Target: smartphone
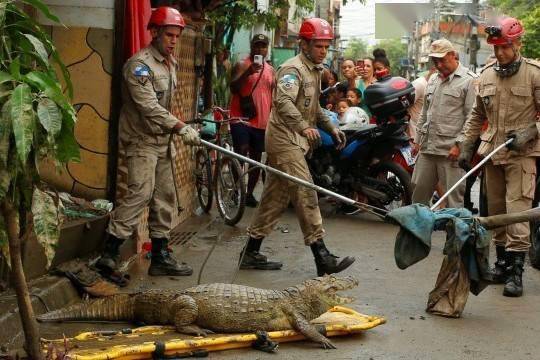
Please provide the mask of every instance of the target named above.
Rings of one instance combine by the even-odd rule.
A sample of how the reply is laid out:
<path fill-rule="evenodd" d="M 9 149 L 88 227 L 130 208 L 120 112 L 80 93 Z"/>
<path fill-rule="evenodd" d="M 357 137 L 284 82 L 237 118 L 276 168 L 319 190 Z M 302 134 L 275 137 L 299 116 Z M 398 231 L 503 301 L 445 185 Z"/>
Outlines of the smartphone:
<path fill-rule="evenodd" d="M 362 59 L 356 61 L 356 66 L 361 68 L 362 70 L 364 67 L 364 60 Z"/>
<path fill-rule="evenodd" d="M 261 55 L 254 55 L 254 63 L 261 65 L 263 64 L 263 56 Z"/>

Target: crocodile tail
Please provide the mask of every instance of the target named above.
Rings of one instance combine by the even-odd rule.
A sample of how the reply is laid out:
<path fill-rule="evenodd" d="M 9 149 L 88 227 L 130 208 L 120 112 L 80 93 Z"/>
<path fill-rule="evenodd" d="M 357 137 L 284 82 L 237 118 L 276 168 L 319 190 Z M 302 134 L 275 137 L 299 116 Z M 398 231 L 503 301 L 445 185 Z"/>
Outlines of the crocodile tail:
<path fill-rule="evenodd" d="M 128 294 L 118 294 L 111 296 L 75 304 L 65 308 L 53 311 L 37 316 L 37 320 L 41 322 L 52 322 L 82 320 L 90 320 L 127 321 L 134 320 L 134 308 L 135 296 Z"/>

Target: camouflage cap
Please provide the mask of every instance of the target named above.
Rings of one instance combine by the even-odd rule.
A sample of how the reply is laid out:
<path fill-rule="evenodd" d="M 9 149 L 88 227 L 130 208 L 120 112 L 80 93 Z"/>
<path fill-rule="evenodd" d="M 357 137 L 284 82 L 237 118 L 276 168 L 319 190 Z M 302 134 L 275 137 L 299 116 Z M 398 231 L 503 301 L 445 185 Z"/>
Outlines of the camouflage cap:
<path fill-rule="evenodd" d="M 445 39 L 440 39 L 433 42 L 432 43 L 430 47 L 429 54 L 428 56 L 431 57 L 441 58 L 445 56 L 448 52 L 454 52 L 456 51 L 452 44 L 449 40 Z"/>

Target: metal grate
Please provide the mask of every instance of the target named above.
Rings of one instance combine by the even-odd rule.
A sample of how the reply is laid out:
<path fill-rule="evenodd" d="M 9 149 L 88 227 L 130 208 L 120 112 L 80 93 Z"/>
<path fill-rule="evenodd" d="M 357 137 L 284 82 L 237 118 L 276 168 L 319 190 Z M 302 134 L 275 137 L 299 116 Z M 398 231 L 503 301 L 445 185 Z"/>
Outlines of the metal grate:
<path fill-rule="evenodd" d="M 179 232 L 177 233 L 171 234 L 171 238 L 169 244 L 172 245 L 185 245 L 188 241 L 194 237 L 197 232 Z"/>

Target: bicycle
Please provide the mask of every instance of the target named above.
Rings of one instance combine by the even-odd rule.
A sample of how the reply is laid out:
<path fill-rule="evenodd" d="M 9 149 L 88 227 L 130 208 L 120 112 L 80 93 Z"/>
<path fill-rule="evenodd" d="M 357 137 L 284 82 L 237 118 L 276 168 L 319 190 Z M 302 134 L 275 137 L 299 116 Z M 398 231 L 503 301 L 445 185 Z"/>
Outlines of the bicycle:
<path fill-rule="evenodd" d="M 197 196 L 202 209 L 207 214 L 211 209 L 215 192 L 218 212 L 226 224 L 233 226 L 239 222 L 245 211 L 246 188 L 245 188 L 243 168 L 238 160 L 214 150 L 202 147 L 195 152 L 195 171 Z M 245 122 L 243 118 L 229 116 L 229 111 L 215 106 L 212 110 L 222 116 L 220 120 L 209 120 L 198 118 L 191 122 L 201 124 L 205 122 L 216 124 L 216 130 L 215 135 L 201 132 L 201 138 L 224 148 L 232 150 L 232 141 L 229 127 L 229 123 L 241 123 Z"/>

